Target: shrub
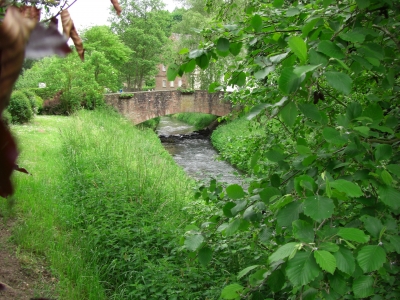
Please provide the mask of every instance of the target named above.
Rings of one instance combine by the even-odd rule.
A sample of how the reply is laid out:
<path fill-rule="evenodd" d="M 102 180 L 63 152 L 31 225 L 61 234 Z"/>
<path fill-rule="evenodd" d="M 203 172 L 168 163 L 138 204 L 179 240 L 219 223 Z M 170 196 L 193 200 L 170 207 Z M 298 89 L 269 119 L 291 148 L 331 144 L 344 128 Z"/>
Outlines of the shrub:
<path fill-rule="evenodd" d="M 25 90 L 21 90 L 26 96 L 28 99 L 30 103 L 31 108 L 33 113 L 36 114 L 38 113 L 38 109 L 36 101 L 36 95 L 32 90 L 28 89 L 23 89 Z"/>
<path fill-rule="evenodd" d="M 37 109 L 37 113 L 41 114 L 41 113 L 43 109 L 43 102 L 44 102 L 42 98 L 40 96 L 36 95 L 35 96 L 35 104 Z"/>
<path fill-rule="evenodd" d="M 32 119 L 33 115 L 32 109 L 28 98 L 23 92 L 19 91 L 15 91 L 11 96 L 10 101 L 8 108 L 8 110 L 10 113 L 12 117 L 12 122 L 15 123 L 23 123 L 28 122 Z"/>
<path fill-rule="evenodd" d="M 12 117 L 9 111 L 7 110 L 8 109 L 4 110 L 1 117 L 5 124 L 9 125 L 12 121 Z"/>
<path fill-rule="evenodd" d="M 52 89 L 46 88 L 31 88 L 30 90 L 36 94 L 36 95 L 40 97 L 44 100 L 52 99 L 57 92 Z"/>

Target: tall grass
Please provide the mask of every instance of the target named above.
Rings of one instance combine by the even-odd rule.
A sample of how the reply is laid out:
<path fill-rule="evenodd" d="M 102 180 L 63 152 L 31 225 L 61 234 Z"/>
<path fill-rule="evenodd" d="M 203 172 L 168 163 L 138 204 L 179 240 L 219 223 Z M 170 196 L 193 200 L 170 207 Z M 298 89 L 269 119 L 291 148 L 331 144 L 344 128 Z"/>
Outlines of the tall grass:
<path fill-rule="evenodd" d="M 194 126 L 196 131 L 204 128 L 211 124 L 213 121 L 217 119 L 217 116 L 208 114 L 198 113 L 180 113 L 172 115 L 172 117 L 189 124 Z"/>
<path fill-rule="evenodd" d="M 53 272 L 59 280 L 58 299 L 156 299 L 180 297 L 194 299 L 187 290 L 198 289 L 197 282 L 202 282 L 199 275 L 187 275 L 191 272 L 186 265 L 186 254 L 180 251 L 179 240 L 184 226 L 190 219 L 184 208 L 191 200 L 193 183 L 162 147 L 161 143 L 151 130 L 140 131 L 135 128 L 128 121 L 109 111 L 82 111 L 73 117 L 37 117 L 32 125 L 16 126 L 12 128 L 18 137 L 21 153 L 19 164 L 27 168 L 33 175 L 17 174 L 15 180 L 17 187 L 16 200 L 19 219 L 14 232 L 14 239 L 21 249 L 47 258 Z"/>
<path fill-rule="evenodd" d="M 18 214 L 18 220 L 13 233 L 13 237 L 21 252 L 31 252 L 40 257 L 45 257 L 55 276 L 59 281 L 57 293 L 61 299 L 78 299 L 82 297 L 86 299 L 105 299 L 105 293 L 100 283 L 99 276 L 93 261 L 84 256 L 82 249 L 82 239 L 79 231 L 72 229 L 70 225 L 76 209 L 62 198 L 66 191 L 66 183 L 64 161 L 62 154 L 62 146 L 60 138 L 60 130 L 72 122 L 72 118 L 60 117 L 44 117 L 36 117 L 34 123 L 30 125 L 13 126 L 12 130 L 17 136 L 21 153 L 19 164 L 29 170 L 32 175 L 16 174 L 15 181 L 17 188 L 14 199 Z"/>

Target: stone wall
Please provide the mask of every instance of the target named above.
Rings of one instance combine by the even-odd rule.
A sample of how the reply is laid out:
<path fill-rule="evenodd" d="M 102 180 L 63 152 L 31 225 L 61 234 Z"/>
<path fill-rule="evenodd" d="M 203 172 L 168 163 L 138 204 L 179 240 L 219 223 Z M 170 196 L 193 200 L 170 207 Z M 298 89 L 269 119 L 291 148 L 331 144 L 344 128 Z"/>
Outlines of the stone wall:
<path fill-rule="evenodd" d="M 206 91 L 196 91 L 192 94 L 183 94 L 178 91 L 154 91 L 152 92 L 138 92 L 132 93 L 134 97 L 127 99 L 119 99 L 120 94 L 108 94 L 104 95 L 106 103 L 114 107 L 123 115 L 130 119 L 134 124 L 138 124 L 150 119 L 160 116 L 184 112 L 194 112 L 211 114 L 221 116 L 228 114 L 232 111 L 232 106 L 230 102 L 224 101 L 222 92 L 210 94 Z"/>

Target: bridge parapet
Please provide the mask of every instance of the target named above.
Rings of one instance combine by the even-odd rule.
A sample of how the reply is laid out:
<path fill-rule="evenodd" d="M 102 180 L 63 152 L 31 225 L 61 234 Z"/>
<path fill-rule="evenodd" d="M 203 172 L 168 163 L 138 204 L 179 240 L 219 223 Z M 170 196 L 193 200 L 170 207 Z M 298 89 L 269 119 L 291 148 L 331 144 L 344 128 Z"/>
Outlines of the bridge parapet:
<path fill-rule="evenodd" d="M 186 112 L 191 112 L 204 113 L 222 116 L 229 114 L 232 110 L 232 104 L 228 101 L 224 101 L 224 92 L 212 93 L 198 90 L 191 94 L 186 94 L 179 91 L 162 91 L 140 92 L 133 92 L 131 98 L 125 99 L 119 99 L 120 94 L 108 94 L 104 95 L 105 102 L 118 110 L 123 115 L 132 121 L 135 125 L 156 117 L 172 114 Z"/>

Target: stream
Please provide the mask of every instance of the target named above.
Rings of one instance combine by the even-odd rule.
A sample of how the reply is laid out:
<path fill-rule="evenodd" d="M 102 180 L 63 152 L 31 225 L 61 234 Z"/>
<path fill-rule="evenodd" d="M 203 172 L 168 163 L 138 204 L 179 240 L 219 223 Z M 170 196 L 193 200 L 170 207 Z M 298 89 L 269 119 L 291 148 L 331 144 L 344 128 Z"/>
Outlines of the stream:
<path fill-rule="evenodd" d="M 172 155 L 177 164 L 181 166 L 189 176 L 199 180 L 203 180 L 212 177 L 216 178 L 220 181 L 230 183 L 240 183 L 243 181 L 237 176 L 238 171 L 225 161 L 216 160 L 218 153 L 213 147 L 209 139 L 183 139 L 176 138 L 171 142 L 163 142 L 163 145 L 168 152 Z M 194 127 L 178 120 L 166 116 L 161 118 L 160 122 L 156 130 L 157 135 L 169 136 L 189 134 L 194 131 Z"/>

